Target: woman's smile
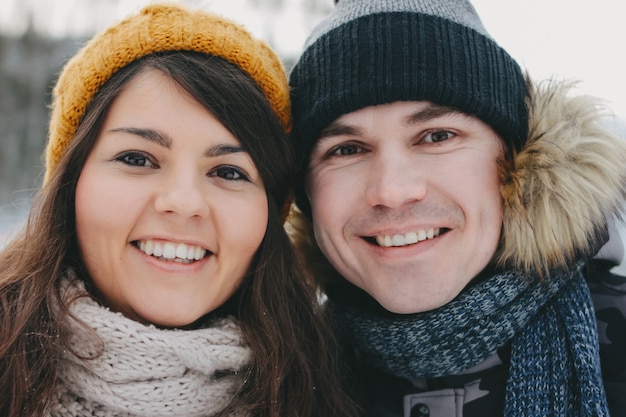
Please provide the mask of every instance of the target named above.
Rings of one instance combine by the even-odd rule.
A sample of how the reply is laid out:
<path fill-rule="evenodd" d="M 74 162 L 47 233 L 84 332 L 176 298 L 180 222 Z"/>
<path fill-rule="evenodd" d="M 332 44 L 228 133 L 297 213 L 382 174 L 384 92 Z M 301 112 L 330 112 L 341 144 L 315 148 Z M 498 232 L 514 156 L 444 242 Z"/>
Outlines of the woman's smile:
<path fill-rule="evenodd" d="M 212 254 L 210 252 L 200 246 L 196 245 L 172 242 L 161 242 L 154 240 L 143 240 L 131 242 L 137 247 L 146 254 L 157 258 L 164 261 L 171 261 L 183 263 L 191 263 L 202 259 L 206 256 Z"/>

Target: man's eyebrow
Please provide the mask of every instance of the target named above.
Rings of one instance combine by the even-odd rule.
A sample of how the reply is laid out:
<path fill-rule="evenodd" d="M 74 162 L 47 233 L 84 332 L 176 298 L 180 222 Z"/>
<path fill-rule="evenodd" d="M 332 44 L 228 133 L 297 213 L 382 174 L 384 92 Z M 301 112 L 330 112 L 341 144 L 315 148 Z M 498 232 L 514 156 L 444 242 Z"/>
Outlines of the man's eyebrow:
<path fill-rule="evenodd" d="M 320 132 L 317 140 L 323 139 L 328 137 L 341 136 L 362 136 L 363 134 L 362 130 L 357 127 L 344 124 L 338 121 L 334 121 Z"/>
<path fill-rule="evenodd" d="M 465 113 L 458 109 L 453 107 L 435 104 L 431 103 L 426 107 L 404 118 L 403 125 L 408 126 L 433 120 L 443 116 L 454 115 L 468 117 Z"/>
<path fill-rule="evenodd" d="M 432 120 L 447 115 L 457 115 L 467 117 L 465 113 L 455 107 L 441 105 L 430 103 L 429 105 L 422 109 L 405 117 L 402 123 L 405 125 L 412 125 Z M 364 134 L 361 129 L 355 126 L 347 125 L 337 121 L 334 121 L 320 132 L 317 140 L 335 136 L 360 136 Z"/>
<path fill-rule="evenodd" d="M 110 129 L 109 132 L 122 132 L 141 137 L 151 142 L 155 143 L 168 149 L 172 148 L 171 147 L 172 141 L 169 136 L 157 131 L 152 129 L 143 128 L 122 127 L 118 128 Z"/>

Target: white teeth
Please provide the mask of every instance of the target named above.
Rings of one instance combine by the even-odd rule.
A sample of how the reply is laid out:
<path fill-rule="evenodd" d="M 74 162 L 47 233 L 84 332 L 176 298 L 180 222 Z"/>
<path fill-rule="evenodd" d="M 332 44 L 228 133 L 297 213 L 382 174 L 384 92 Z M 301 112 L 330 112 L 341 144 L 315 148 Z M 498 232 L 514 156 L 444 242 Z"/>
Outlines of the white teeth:
<path fill-rule="evenodd" d="M 187 253 L 188 253 L 187 249 L 187 245 L 183 244 L 179 244 L 176 248 L 175 251 L 175 255 L 177 258 L 186 259 L 187 259 Z"/>
<path fill-rule="evenodd" d="M 419 241 L 418 234 L 414 232 L 410 232 L 405 235 L 405 241 L 404 243 L 408 245 L 409 244 L 413 244 L 418 242 Z"/>
<path fill-rule="evenodd" d="M 167 259 L 174 259 L 176 256 L 176 247 L 171 243 L 165 243 L 163 246 L 163 251 L 162 256 Z"/>
<path fill-rule="evenodd" d="M 155 241 L 153 249 L 153 255 L 156 257 L 161 257 L 163 254 L 163 247 L 160 243 L 156 243 Z"/>
<path fill-rule="evenodd" d="M 187 245 L 186 250 L 185 258 L 190 260 L 194 259 L 195 255 L 195 248 L 192 246 L 188 246 Z"/>
<path fill-rule="evenodd" d="M 376 236 L 376 241 L 380 246 L 387 247 L 396 247 L 409 245 L 432 238 L 439 235 L 440 231 L 441 230 L 432 228 L 427 230 L 420 230 L 416 232 L 410 232 L 406 234 L 382 235 Z"/>
<path fill-rule="evenodd" d="M 141 243 L 144 244 L 144 248 L 141 249 L 147 253 L 145 254 L 152 255 L 154 252 L 154 245 L 152 241 L 149 241 Z"/>
<path fill-rule="evenodd" d="M 206 250 L 199 246 L 189 245 L 182 243 L 167 242 L 163 243 L 150 240 L 145 241 L 140 241 L 138 246 L 140 250 L 149 255 L 165 260 L 178 262 L 198 260 L 202 259 L 206 254 Z"/>

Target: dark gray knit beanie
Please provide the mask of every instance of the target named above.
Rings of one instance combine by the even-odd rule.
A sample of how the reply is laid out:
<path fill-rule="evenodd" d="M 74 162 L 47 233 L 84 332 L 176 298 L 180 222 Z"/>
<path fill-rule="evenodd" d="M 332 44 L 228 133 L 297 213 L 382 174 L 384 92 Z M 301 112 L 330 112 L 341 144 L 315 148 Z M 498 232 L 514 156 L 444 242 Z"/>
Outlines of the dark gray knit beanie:
<path fill-rule="evenodd" d="M 296 203 L 306 214 L 310 210 L 304 191 L 303 180 L 312 147 L 322 129 L 342 115 L 369 106 L 401 101 L 428 101 L 457 108 L 480 119 L 489 125 L 508 143 L 518 150 L 523 146 L 527 135 L 526 85 L 521 69 L 514 59 L 490 37 L 472 5 L 466 0 L 338 0 L 333 12 L 319 24 L 307 40 L 304 51 L 290 73 L 290 84 L 292 91 L 293 133 L 301 164 L 296 186 Z"/>

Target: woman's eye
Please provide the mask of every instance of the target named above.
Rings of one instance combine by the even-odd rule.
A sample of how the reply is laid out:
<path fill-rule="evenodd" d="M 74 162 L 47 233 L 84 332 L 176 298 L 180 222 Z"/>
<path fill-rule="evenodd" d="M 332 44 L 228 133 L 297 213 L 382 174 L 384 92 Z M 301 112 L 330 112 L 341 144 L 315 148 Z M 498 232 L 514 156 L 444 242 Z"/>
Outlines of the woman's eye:
<path fill-rule="evenodd" d="M 454 135 L 452 132 L 444 130 L 435 130 L 437 131 L 432 131 L 425 135 L 424 140 L 424 142 L 429 143 L 436 143 L 445 141 L 453 137 Z"/>
<path fill-rule="evenodd" d="M 250 181 L 249 176 L 242 170 L 238 168 L 230 166 L 223 166 L 214 170 L 210 175 L 218 177 L 226 180 L 233 181 L 237 181 L 241 180 Z"/>
<path fill-rule="evenodd" d="M 329 152 L 330 156 L 348 156 L 357 154 L 363 152 L 362 148 L 354 144 L 348 144 L 346 145 L 341 145 L 332 149 L 330 153 Z"/>
<path fill-rule="evenodd" d="M 144 167 L 148 167 L 152 168 L 156 167 L 156 165 L 149 156 L 143 153 L 139 152 L 129 152 L 121 154 L 114 159 L 131 166 Z"/>

